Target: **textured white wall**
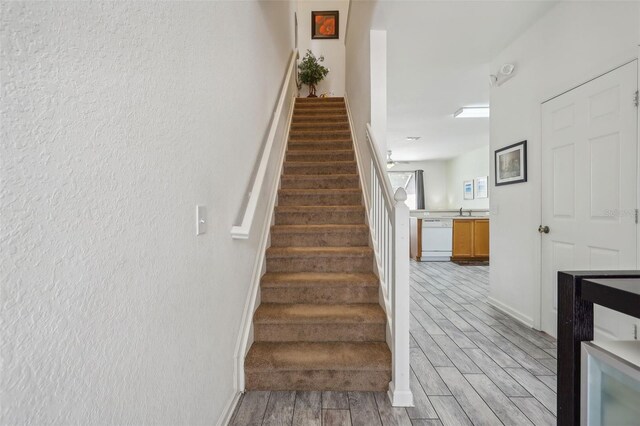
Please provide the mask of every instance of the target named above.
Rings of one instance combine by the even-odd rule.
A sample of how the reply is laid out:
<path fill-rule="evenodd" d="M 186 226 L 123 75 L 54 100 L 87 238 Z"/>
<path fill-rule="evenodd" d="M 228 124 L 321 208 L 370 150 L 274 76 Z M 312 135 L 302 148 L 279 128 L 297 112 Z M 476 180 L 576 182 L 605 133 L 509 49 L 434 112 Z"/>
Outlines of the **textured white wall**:
<path fill-rule="evenodd" d="M 0 424 L 215 424 L 233 393 L 233 354 L 256 249 L 258 228 L 247 242 L 232 241 L 228 232 L 236 220 L 266 131 L 292 46 L 294 6 L 287 2 L 2 2 L 1 7 L 1 86 L 0 251 L 2 358 Z M 209 231 L 204 236 L 195 237 L 195 204 L 208 206 Z"/>
<path fill-rule="evenodd" d="M 345 86 L 345 46 L 344 41 L 347 25 L 349 0 L 298 0 L 297 5 L 298 27 L 298 46 L 301 60 L 309 48 L 317 57 L 323 54 L 325 61 L 321 64 L 330 69 L 329 73 L 317 87 L 318 96 L 323 93 L 332 93 L 332 96 L 344 96 Z M 311 11 L 332 11 L 339 10 L 339 39 L 311 39 Z M 305 97 L 308 93 L 308 86 L 302 86 L 301 95 Z"/>
<path fill-rule="evenodd" d="M 492 219 L 491 230 L 491 296 L 494 302 L 529 324 L 538 325 L 540 313 L 539 301 L 540 263 L 540 237 L 537 231 L 541 218 L 541 193 L 540 104 L 546 100 L 637 57 L 638 53 L 640 2 L 597 1 L 593 2 L 561 2 L 510 45 L 492 63 L 491 69 L 498 69 L 502 63 L 517 63 L 516 76 L 500 87 L 491 90 L 491 152 L 518 141 L 528 140 L 528 183 L 491 187 L 490 198 Z M 490 182 L 494 183 L 492 158 Z"/>
<path fill-rule="evenodd" d="M 461 207 L 464 209 L 489 209 L 489 198 L 482 199 L 464 200 L 463 193 L 463 182 L 469 180 L 473 180 L 480 177 L 489 175 L 489 164 L 490 162 L 489 145 L 473 150 L 451 159 L 447 163 L 447 184 L 448 208 L 457 210 Z"/>

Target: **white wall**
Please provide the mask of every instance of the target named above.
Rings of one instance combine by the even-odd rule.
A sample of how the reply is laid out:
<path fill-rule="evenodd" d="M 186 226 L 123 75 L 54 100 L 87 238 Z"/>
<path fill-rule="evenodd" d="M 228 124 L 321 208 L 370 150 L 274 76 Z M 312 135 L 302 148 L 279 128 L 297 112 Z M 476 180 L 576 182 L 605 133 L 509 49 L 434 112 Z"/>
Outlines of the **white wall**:
<path fill-rule="evenodd" d="M 370 35 L 371 23 L 378 4 L 376 0 L 370 1 L 350 1 L 349 6 L 349 18 L 346 37 L 346 70 L 345 81 L 346 93 L 348 97 L 350 110 L 353 122 L 353 127 L 352 131 L 360 143 L 366 143 L 366 124 L 371 122 L 370 63 Z M 369 164 L 361 164 L 367 174 L 368 172 Z M 364 179 L 364 184 L 368 185 L 368 179 Z"/>
<path fill-rule="evenodd" d="M 371 91 L 370 46 L 370 32 L 372 23 L 378 4 L 377 0 L 370 1 L 350 1 L 349 6 L 349 18 L 345 42 L 346 56 L 345 91 L 349 99 L 351 112 L 354 123 L 354 131 L 358 139 L 364 140 L 366 124 L 371 122 Z"/>
<path fill-rule="evenodd" d="M 323 93 L 329 93 L 333 96 L 344 96 L 345 86 L 345 49 L 344 38 L 346 34 L 349 0 L 333 0 L 329 1 L 315 0 L 298 0 L 297 6 L 298 28 L 298 46 L 301 60 L 309 48 L 317 57 L 324 55 L 325 61 L 321 64 L 330 69 L 330 71 L 323 81 L 318 84 L 317 89 L 318 96 Z M 311 39 L 311 11 L 332 11 L 339 10 L 339 39 Z M 305 97 L 308 93 L 308 86 L 302 86 L 301 95 Z"/>
<path fill-rule="evenodd" d="M 491 188 L 490 198 L 492 215 L 491 238 L 491 297 L 494 303 L 527 323 L 539 326 L 540 237 L 537 231 L 541 216 L 540 205 L 541 195 L 540 103 L 638 56 L 639 2 L 561 2 L 496 57 L 490 69 L 496 69 L 505 62 L 517 64 L 517 75 L 502 86 L 491 90 L 491 151 L 522 140 L 528 140 L 528 182 L 524 183 Z"/>
<path fill-rule="evenodd" d="M 451 209 L 470 209 L 485 210 L 489 209 L 489 198 L 482 199 L 464 200 L 463 193 L 463 182 L 469 180 L 473 180 L 480 177 L 489 175 L 489 165 L 490 161 L 489 146 L 485 146 L 465 153 L 452 159 L 447 162 L 447 184 L 448 206 Z"/>
<path fill-rule="evenodd" d="M 370 85 L 371 107 L 371 131 L 377 143 L 377 147 L 381 158 L 386 158 L 387 154 L 387 47 L 387 32 L 383 30 L 370 30 Z"/>
<path fill-rule="evenodd" d="M 0 256 L 2 360 L 0 424 L 214 424 L 233 395 L 233 355 L 254 259 L 260 229 L 255 229 L 250 241 L 233 241 L 228 234 L 240 209 L 260 147 L 263 143 L 293 42 L 292 18 L 296 6 L 286 2 L 2 2 L 1 19 L 2 62 L 0 204 Z M 205 235 L 195 237 L 195 204 L 208 206 L 209 229 Z"/>
<path fill-rule="evenodd" d="M 427 210 L 446 210 L 450 207 L 448 205 L 447 182 L 447 160 L 431 160 L 429 161 L 411 162 L 408 164 L 398 164 L 390 170 L 393 171 L 406 171 L 423 170 L 423 180 L 425 191 L 425 206 Z"/>

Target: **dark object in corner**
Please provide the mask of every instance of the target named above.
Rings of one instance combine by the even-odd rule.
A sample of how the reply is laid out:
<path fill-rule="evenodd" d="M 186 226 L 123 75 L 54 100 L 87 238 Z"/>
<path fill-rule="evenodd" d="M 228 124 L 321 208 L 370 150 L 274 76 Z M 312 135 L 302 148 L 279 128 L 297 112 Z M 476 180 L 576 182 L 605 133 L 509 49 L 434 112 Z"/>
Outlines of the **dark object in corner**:
<path fill-rule="evenodd" d="M 581 272 L 558 272 L 558 371 L 557 402 L 557 424 L 563 426 L 580 425 L 581 359 L 581 342 L 594 340 L 594 303 L 630 315 L 640 318 L 640 287 L 630 290 L 629 286 L 619 285 L 619 281 L 640 278 L 640 271 L 583 271 Z"/>

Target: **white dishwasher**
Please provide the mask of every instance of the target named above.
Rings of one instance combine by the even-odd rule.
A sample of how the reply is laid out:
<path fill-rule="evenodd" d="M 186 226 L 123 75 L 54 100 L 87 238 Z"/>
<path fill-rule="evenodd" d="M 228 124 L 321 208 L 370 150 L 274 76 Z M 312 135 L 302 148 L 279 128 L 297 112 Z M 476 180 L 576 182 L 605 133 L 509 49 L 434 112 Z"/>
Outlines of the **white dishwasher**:
<path fill-rule="evenodd" d="M 428 219 L 422 219 L 422 246 L 421 261 L 449 261 L 452 254 L 452 219 L 442 219 L 430 218 Z"/>

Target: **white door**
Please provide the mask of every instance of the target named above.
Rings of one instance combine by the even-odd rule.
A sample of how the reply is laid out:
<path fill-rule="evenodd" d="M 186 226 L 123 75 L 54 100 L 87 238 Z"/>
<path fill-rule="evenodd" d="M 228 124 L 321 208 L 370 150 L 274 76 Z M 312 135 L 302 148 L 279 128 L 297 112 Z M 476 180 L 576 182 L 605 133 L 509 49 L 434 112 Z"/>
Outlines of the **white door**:
<path fill-rule="evenodd" d="M 549 227 L 549 234 L 542 233 L 542 267 L 541 322 L 542 330 L 555 337 L 557 330 L 557 271 L 572 270 L 637 269 L 637 235 L 636 212 L 638 197 L 637 110 L 633 100 L 637 87 L 637 60 L 570 91 L 543 104 L 542 109 L 542 224 Z M 595 339 L 633 339 L 636 319 L 596 306 L 595 311 Z"/>

